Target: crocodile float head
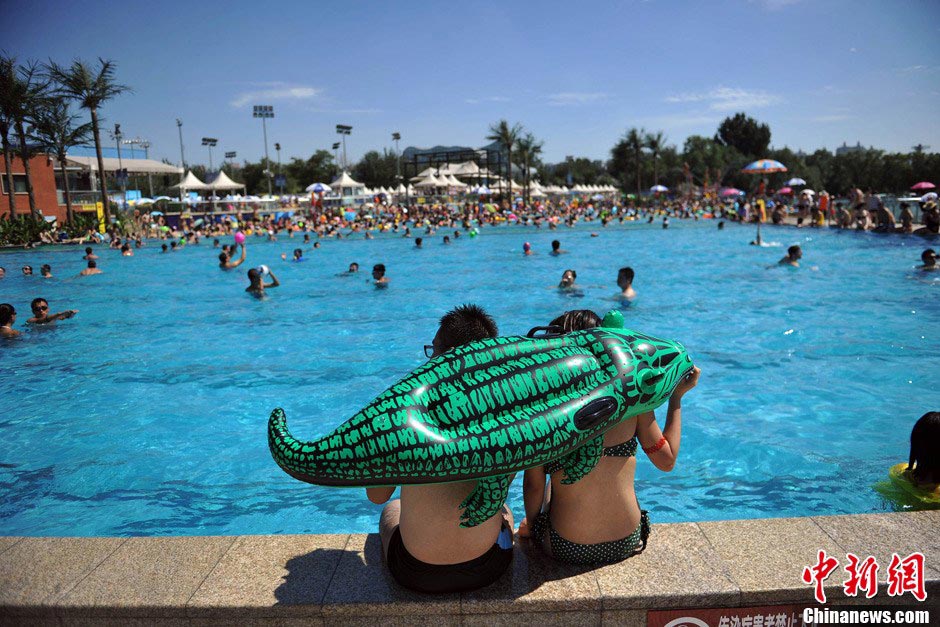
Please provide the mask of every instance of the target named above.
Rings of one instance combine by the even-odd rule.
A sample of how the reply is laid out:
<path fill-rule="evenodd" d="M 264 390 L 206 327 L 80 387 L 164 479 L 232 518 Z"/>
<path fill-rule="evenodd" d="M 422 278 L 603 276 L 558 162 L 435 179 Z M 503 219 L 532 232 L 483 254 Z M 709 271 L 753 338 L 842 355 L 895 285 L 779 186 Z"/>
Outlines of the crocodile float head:
<path fill-rule="evenodd" d="M 464 521 L 470 525 L 485 521 L 500 508 L 499 493 L 504 501 L 510 474 L 568 455 L 620 422 L 657 407 L 667 400 L 680 379 L 693 369 L 691 360 L 680 343 L 658 339 L 622 328 L 622 319 L 612 313 L 605 317 L 603 327 L 547 338 L 501 337 L 474 342 L 436 356 L 387 390 L 331 433 L 314 441 L 299 441 L 289 433 L 284 412 L 279 408 L 272 412 L 268 427 L 269 446 L 276 463 L 292 477 L 314 484 L 340 486 L 410 485 L 482 479 L 478 488 L 465 502 Z M 584 476 L 597 461 L 591 457 L 581 462 Z"/>

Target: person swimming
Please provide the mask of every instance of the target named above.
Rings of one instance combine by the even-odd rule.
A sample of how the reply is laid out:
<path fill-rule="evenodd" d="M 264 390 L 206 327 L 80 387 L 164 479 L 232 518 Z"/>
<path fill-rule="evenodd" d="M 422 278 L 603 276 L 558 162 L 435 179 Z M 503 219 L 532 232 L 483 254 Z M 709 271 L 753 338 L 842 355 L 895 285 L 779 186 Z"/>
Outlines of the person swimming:
<path fill-rule="evenodd" d="M 297 248 L 293 250 L 292 262 L 303 262 L 307 260 L 303 258 L 303 252 L 301 248 Z M 286 260 L 287 258 L 285 253 L 282 253 L 281 256 L 282 260 Z"/>
<path fill-rule="evenodd" d="M 219 256 L 219 265 L 220 269 L 225 270 L 233 269 L 241 265 L 246 259 L 246 245 L 243 241 L 241 245 L 241 254 L 240 258 L 234 261 L 231 260 L 233 249 L 223 249 L 223 252 Z M 172 242 L 173 245 L 175 249 L 175 242 Z"/>
<path fill-rule="evenodd" d="M 36 325 L 41 325 L 50 324 L 60 320 L 72 318 L 79 311 L 72 309 L 53 314 L 49 314 L 49 306 L 46 299 L 40 297 L 34 299 L 31 303 L 31 309 L 34 316 L 26 320 L 27 324 Z"/>
<path fill-rule="evenodd" d="M 637 294 L 635 290 L 632 286 L 634 280 L 635 274 L 634 270 L 630 267 L 623 267 L 618 270 L 617 281 L 617 285 L 621 291 L 620 298 L 631 301 L 635 298 Z"/>
<path fill-rule="evenodd" d="M 4 303 L 0 305 L 0 338 L 13 338 L 19 336 L 20 332 L 12 328 L 12 326 L 16 320 L 17 313 L 12 304 Z"/>
<path fill-rule="evenodd" d="M 799 267 L 799 261 L 802 257 L 802 251 L 800 245 L 793 245 L 788 248 L 787 255 L 778 261 L 778 265 L 789 265 L 793 267 Z"/>
<path fill-rule="evenodd" d="M 386 275 L 386 269 L 385 265 L 380 263 L 381 264 L 375 264 L 372 271 L 373 282 L 376 287 L 388 287 L 390 280 Z"/>
<path fill-rule="evenodd" d="M 563 272 L 561 280 L 558 286 L 561 289 L 575 289 L 575 281 L 577 277 L 576 271 L 572 269 L 568 269 Z"/>
<path fill-rule="evenodd" d="M 265 295 L 265 290 L 274 288 L 279 286 L 280 284 L 274 273 L 269 270 L 265 265 L 259 267 L 250 269 L 247 274 L 250 284 L 244 291 L 250 293 L 257 298 L 263 298 Z M 265 284 L 262 277 L 267 273 L 271 278 L 271 283 Z"/>
<path fill-rule="evenodd" d="M 922 252 L 921 257 L 923 264 L 919 268 L 924 271 L 937 271 L 940 267 L 937 263 L 937 254 L 933 249 L 929 248 Z"/>
<path fill-rule="evenodd" d="M 551 245 L 552 249 L 550 255 L 556 256 L 567 253 L 568 251 L 561 249 L 561 244 L 559 240 L 552 240 Z"/>

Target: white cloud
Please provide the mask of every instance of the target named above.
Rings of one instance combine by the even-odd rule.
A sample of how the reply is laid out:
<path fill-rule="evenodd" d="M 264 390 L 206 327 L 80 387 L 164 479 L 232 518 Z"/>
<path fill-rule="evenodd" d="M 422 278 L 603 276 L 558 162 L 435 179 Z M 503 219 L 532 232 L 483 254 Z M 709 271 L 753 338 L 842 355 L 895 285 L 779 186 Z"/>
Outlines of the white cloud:
<path fill-rule="evenodd" d="M 508 102 L 512 100 L 508 97 L 502 96 L 487 96 L 489 97 L 477 98 L 469 98 L 464 100 L 468 104 L 475 104 L 493 102 Z"/>
<path fill-rule="evenodd" d="M 691 93 L 680 94 L 666 97 L 665 101 L 671 103 L 707 103 L 710 110 L 723 112 L 737 110 L 758 108 L 772 105 L 782 101 L 779 96 L 760 90 L 750 90 L 742 88 L 732 88 L 720 86 L 707 92 Z"/>
<path fill-rule="evenodd" d="M 607 98 L 607 94 L 600 92 L 561 92 L 547 96 L 548 103 L 555 106 L 571 106 L 582 105 L 602 101 Z"/>
<path fill-rule="evenodd" d="M 293 86 L 280 83 L 269 83 L 270 88 L 238 94 L 230 103 L 232 107 L 239 108 L 251 104 L 264 103 L 261 101 L 309 100 L 321 94 L 323 90 L 307 86 Z"/>

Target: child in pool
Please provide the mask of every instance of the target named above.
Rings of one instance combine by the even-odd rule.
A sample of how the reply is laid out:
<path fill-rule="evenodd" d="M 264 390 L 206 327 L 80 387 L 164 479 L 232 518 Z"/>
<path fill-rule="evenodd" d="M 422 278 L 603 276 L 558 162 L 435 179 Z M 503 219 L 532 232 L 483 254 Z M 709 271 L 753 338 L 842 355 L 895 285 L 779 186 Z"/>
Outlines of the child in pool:
<path fill-rule="evenodd" d="M 940 509 L 940 412 L 932 411 L 924 414 L 915 424 L 911 432 L 909 462 L 897 464 L 889 470 L 889 480 L 880 482 L 874 488 L 900 509 Z"/>

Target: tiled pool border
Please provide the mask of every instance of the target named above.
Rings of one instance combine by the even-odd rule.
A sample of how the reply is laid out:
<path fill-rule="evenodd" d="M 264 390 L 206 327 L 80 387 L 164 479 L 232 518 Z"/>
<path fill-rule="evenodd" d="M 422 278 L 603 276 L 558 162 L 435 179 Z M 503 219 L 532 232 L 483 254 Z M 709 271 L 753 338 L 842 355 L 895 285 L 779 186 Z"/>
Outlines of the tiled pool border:
<path fill-rule="evenodd" d="M 87 624 L 289 625 L 398 623 L 411 625 L 490 624 L 595 624 L 646 625 L 646 610 L 681 608 L 736 607 L 793 603 L 814 604 L 812 589 L 799 581 L 802 568 L 815 563 L 819 548 L 845 562 L 845 553 L 875 556 L 881 566 L 879 594 L 872 600 L 848 599 L 851 603 L 915 603 L 909 593 L 902 598 L 888 597 L 883 575 L 893 552 L 903 557 L 918 550 L 926 555 L 927 603 L 935 607 L 940 599 L 940 511 L 748 520 L 654 525 L 647 552 L 624 562 L 595 569 L 566 567 L 552 562 L 522 542 L 508 574 L 491 587 L 476 592 L 435 597 L 415 594 L 396 586 L 382 566 L 379 538 L 374 534 L 94 538 L 0 537 L 0 624 L 58 625 Z M 841 569 L 827 581 L 829 601 L 844 601 Z"/>

